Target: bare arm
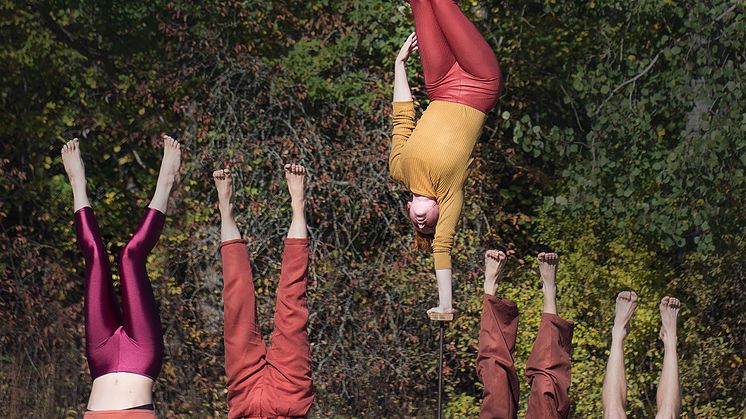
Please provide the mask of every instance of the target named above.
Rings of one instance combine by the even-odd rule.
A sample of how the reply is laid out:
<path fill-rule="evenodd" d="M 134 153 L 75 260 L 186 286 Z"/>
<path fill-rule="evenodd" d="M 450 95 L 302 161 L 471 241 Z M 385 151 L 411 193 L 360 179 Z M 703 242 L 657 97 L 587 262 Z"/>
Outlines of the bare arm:
<path fill-rule="evenodd" d="M 393 125 L 392 144 L 389 157 L 389 171 L 392 178 L 402 183 L 406 183 L 401 169 L 400 157 L 406 143 L 415 128 L 415 114 L 412 97 L 407 78 L 405 64 L 411 53 L 417 50 L 416 36 L 413 32 L 407 39 L 403 45 L 396 59 L 395 68 L 395 82 L 393 100 Z"/>
<path fill-rule="evenodd" d="M 418 50 L 416 34 L 413 32 L 407 39 L 402 46 L 395 61 L 395 76 L 393 100 L 395 102 L 401 102 L 412 101 L 412 96 L 408 81 L 406 70 L 406 62 L 413 52 Z"/>

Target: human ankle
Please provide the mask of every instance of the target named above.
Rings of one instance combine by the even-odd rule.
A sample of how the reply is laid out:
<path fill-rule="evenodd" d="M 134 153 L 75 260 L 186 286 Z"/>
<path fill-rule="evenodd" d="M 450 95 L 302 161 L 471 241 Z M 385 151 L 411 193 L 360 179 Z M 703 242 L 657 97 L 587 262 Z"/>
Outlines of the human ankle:
<path fill-rule="evenodd" d="M 175 183 L 175 176 L 169 175 L 161 175 L 158 179 L 156 187 L 157 191 L 159 189 L 169 195 Z"/>
<path fill-rule="evenodd" d="M 628 334 L 628 331 L 625 326 L 615 324 L 612 329 L 612 340 L 618 340 L 623 342 L 626 338 Z"/>
<path fill-rule="evenodd" d="M 68 177 L 70 184 L 73 189 L 85 188 L 87 184 L 87 180 L 85 175 L 68 175 Z"/>
<path fill-rule="evenodd" d="M 677 346 L 677 336 L 669 336 L 667 335 L 662 339 L 665 351 L 671 350 L 675 351 Z"/>
<path fill-rule="evenodd" d="M 222 218 L 228 218 L 232 219 L 233 217 L 233 204 L 231 203 L 225 203 L 227 204 L 220 203 L 218 206 L 221 217 Z"/>
<path fill-rule="evenodd" d="M 305 210 L 305 198 L 300 198 L 302 199 L 291 199 L 291 208 L 294 213 L 303 213 Z"/>

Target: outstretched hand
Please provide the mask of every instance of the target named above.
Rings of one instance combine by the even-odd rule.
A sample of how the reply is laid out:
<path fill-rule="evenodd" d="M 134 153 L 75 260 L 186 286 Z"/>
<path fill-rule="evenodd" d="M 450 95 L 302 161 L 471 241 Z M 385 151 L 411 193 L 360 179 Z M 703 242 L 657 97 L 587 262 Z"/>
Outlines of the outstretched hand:
<path fill-rule="evenodd" d="M 417 37 L 415 32 L 412 32 L 403 44 L 398 54 L 396 61 L 398 63 L 405 63 L 411 55 L 414 52 L 418 50 L 418 46 Z"/>

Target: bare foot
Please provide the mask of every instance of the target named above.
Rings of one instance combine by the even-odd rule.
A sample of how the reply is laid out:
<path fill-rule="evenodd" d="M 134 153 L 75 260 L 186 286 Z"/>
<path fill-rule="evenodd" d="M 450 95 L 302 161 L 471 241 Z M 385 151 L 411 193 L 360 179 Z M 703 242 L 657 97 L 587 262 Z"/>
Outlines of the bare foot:
<path fill-rule="evenodd" d="M 497 287 L 499 282 L 502 277 L 504 268 L 507 262 L 507 258 L 504 252 L 496 250 L 488 250 L 485 254 L 485 272 L 484 293 L 492 296 L 496 295 Z"/>
<path fill-rule="evenodd" d="M 304 239 L 308 237 L 307 226 L 305 216 L 305 190 L 306 170 L 304 166 L 295 164 L 286 164 L 284 167 L 289 193 L 291 197 L 291 201 L 292 217 L 291 224 L 288 230 L 287 238 L 292 239 Z"/>
<path fill-rule="evenodd" d="M 662 298 L 660 305 L 660 311 L 662 324 L 659 336 L 664 343 L 671 343 L 675 344 L 677 340 L 677 319 L 680 308 L 680 302 L 677 298 L 666 296 Z"/>
<path fill-rule="evenodd" d="M 172 188 L 178 178 L 181 159 L 181 147 L 178 141 L 167 135 L 163 135 L 164 148 L 164 152 L 156 187 L 156 190 L 150 204 L 150 207 L 165 213 L 167 208 L 168 200 Z"/>
<path fill-rule="evenodd" d="M 286 164 L 284 168 L 289 191 L 291 198 L 291 204 L 294 209 L 303 208 L 305 205 L 305 181 L 306 171 L 305 166 L 293 164 Z"/>
<path fill-rule="evenodd" d="M 546 293 L 547 289 L 554 292 L 556 289 L 556 276 L 559 260 L 557 253 L 547 253 L 541 252 L 537 257 L 539 264 L 539 270 L 543 288 Z"/>
<path fill-rule="evenodd" d="M 79 140 L 75 138 L 64 145 L 61 150 L 61 154 L 65 170 L 67 174 L 71 184 L 78 182 L 86 183 L 84 165 L 81 157 L 79 144 Z"/>
<path fill-rule="evenodd" d="M 544 295 L 544 312 L 557 315 L 556 298 L 556 276 L 559 260 L 557 253 L 549 253 L 541 252 L 537 257 L 539 264 L 539 270 L 542 283 L 542 291 Z"/>
<path fill-rule="evenodd" d="M 74 201 L 74 210 L 76 211 L 85 206 L 90 206 L 87 196 L 86 187 L 86 179 L 84 165 L 80 151 L 79 139 L 75 138 L 64 145 L 61 150 L 61 155 L 64 167 L 69 179 L 73 191 Z"/>
<path fill-rule="evenodd" d="M 181 147 L 178 141 L 167 135 L 163 135 L 164 148 L 164 152 L 160 170 L 158 182 L 164 182 L 172 185 L 178 178 L 181 159 Z"/>
<path fill-rule="evenodd" d="M 616 339 L 625 339 L 629 331 L 630 321 L 636 309 L 638 302 L 638 297 L 636 293 L 632 291 L 623 291 L 618 294 L 616 301 L 616 305 L 614 325 L 612 331 L 612 337 Z"/>
<path fill-rule="evenodd" d="M 231 214 L 233 207 L 233 198 L 232 177 L 229 169 L 221 169 L 213 172 L 213 176 L 218 194 L 219 206 L 220 212 L 224 214 Z"/>

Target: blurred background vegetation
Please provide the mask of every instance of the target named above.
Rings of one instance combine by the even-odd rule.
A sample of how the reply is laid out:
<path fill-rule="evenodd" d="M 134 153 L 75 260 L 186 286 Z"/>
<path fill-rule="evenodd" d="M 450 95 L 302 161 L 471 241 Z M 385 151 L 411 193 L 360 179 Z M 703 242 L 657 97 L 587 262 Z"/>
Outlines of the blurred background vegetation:
<path fill-rule="evenodd" d="M 58 154 L 65 139 L 81 138 L 90 191 L 109 250 L 116 256 L 137 224 L 154 186 L 160 157 L 158 136 L 164 131 L 179 138 L 186 147 L 182 176 L 167 226 L 149 266 L 165 329 L 166 361 L 156 387 L 156 404 L 163 417 L 226 417 L 222 338 L 221 277 L 217 248 L 220 234 L 210 171 L 227 164 L 235 170 L 240 223 L 254 257 L 263 331 L 269 332 L 282 243 L 290 212 L 280 169 L 283 162 L 298 161 L 310 168 L 310 223 L 314 246 L 309 299 L 317 401 L 312 417 L 434 417 L 437 382 L 437 333 L 424 314 L 437 297 L 430 256 L 411 251 L 411 230 L 402 212 L 408 195 L 387 177 L 393 58 L 414 25 L 405 0 L 27 1 L 0 0 L 0 273 L 0 405 L 5 417 L 82 417 L 90 387 L 83 342 L 84 265 L 72 231 L 71 195 Z M 455 300 L 463 314 L 447 332 L 447 416 L 476 417 L 481 396 L 475 370 L 484 249 L 498 247 L 510 253 L 509 276 L 499 292 L 517 301 L 522 314 L 516 361 L 521 372 L 537 330 L 541 306 L 534 261 L 536 252 L 550 248 L 560 253 L 560 314 L 576 323 L 573 356 L 572 417 L 601 417 L 600 395 L 616 292 L 634 289 L 642 298 L 627 347 L 630 417 L 652 417 L 662 356 L 657 305 L 663 294 L 682 299 L 679 345 L 685 417 L 726 418 L 746 416 L 746 258 L 746 107 L 744 2 L 737 0 L 468 1 L 460 3 L 494 48 L 503 66 L 507 87 L 480 140 L 455 251 Z M 427 106 L 422 77 L 413 66 L 413 85 L 421 109 Z"/>

